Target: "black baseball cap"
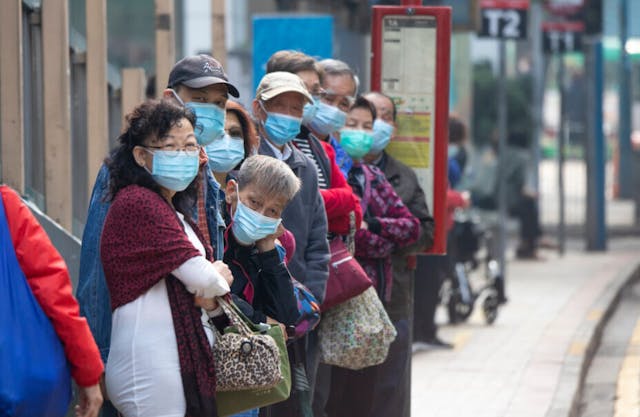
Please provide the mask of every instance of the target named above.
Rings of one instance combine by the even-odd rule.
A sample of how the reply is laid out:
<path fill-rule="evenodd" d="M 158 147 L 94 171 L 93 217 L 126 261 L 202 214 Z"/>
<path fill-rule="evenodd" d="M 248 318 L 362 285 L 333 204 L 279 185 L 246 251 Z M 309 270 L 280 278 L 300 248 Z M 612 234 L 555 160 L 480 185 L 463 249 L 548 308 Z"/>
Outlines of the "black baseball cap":
<path fill-rule="evenodd" d="M 229 93 L 238 99 L 239 93 L 236 87 L 229 82 L 226 74 L 221 64 L 217 60 L 210 56 L 205 54 L 198 55 L 188 56 L 180 60 L 174 65 L 169 75 L 168 88 L 173 88 L 179 85 L 184 85 L 191 88 L 201 88 L 209 85 L 222 83 L 227 85 Z"/>

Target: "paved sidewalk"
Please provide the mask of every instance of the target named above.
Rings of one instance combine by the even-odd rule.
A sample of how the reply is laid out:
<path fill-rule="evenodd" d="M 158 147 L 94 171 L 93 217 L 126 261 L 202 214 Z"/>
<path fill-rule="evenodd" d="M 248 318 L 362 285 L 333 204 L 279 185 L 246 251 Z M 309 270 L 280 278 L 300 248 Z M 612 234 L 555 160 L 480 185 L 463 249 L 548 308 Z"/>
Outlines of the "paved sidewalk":
<path fill-rule="evenodd" d="M 606 309 L 602 304 L 602 296 L 611 292 L 613 286 L 617 286 L 623 273 L 639 260 L 640 239 L 611 242 L 609 252 L 591 253 L 571 248 L 562 259 L 552 252 L 543 253 L 546 261 L 510 261 L 508 265 L 507 294 L 510 302 L 501 309 L 497 321 L 491 326 L 485 325 L 478 308 L 467 324 L 455 326 L 441 326 L 440 333 L 443 339 L 455 342 L 454 351 L 434 350 L 418 352 L 413 355 L 412 417 L 546 417 L 553 404 L 555 408 L 566 399 L 566 409 L 571 405 L 574 388 L 567 390 L 567 368 L 578 368 L 576 359 L 584 357 L 589 342 L 582 336 L 586 323 L 600 321 Z M 445 321 L 445 316 L 439 315 L 440 322 Z M 574 370 L 575 378 L 577 384 L 578 372 Z"/>

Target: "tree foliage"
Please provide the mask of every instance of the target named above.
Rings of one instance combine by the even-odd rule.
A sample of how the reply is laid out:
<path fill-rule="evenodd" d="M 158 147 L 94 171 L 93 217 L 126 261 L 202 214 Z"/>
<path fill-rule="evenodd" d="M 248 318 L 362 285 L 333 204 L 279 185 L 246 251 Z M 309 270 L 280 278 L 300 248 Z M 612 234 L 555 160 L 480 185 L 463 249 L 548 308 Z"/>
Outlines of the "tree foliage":
<path fill-rule="evenodd" d="M 473 140 L 476 145 L 486 145 L 498 139 L 497 124 L 497 108 L 498 104 L 497 95 L 498 80 L 489 61 L 483 61 L 473 65 Z M 515 77 L 506 79 L 507 105 L 507 135 L 509 143 L 515 146 L 526 147 L 530 145 L 533 131 L 531 77 L 527 75 L 520 74 Z"/>

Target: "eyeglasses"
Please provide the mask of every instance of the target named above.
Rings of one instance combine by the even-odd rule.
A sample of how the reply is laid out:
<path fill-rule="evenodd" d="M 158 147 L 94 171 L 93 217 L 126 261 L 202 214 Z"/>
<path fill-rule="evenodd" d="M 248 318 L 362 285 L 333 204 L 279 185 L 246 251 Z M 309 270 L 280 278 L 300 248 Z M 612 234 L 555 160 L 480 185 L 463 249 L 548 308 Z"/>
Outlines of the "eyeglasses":
<path fill-rule="evenodd" d="M 200 150 L 200 145 L 191 144 L 187 145 L 183 148 L 178 148 L 178 145 L 169 144 L 162 146 L 142 146 L 143 148 L 175 153 L 176 155 L 182 152 L 190 156 L 194 156 L 198 154 Z"/>
<path fill-rule="evenodd" d="M 329 91 L 324 91 L 320 96 L 322 100 L 326 103 L 337 107 L 344 112 L 348 112 L 351 107 L 355 102 L 356 98 L 354 96 L 338 95 L 333 93 Z"/>
<path fill-rule="evenodd" d="M 309 90 L 309 93 L 315 98 L 313 99 L 318 99 L 322 97 L 322 96 L 326 94 L 326 90 L 325 90 L 321 87 L 318 85 L 319 86 L 315 86 L 312 90 Z"/>

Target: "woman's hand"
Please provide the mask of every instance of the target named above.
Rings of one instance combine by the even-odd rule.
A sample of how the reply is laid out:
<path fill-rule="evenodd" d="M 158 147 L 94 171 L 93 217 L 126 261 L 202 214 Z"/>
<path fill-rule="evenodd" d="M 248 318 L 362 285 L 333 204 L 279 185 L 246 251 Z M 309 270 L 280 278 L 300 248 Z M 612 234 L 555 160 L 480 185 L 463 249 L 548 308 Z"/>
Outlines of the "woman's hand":
<path fill-rule="evenodd" d="M 78 387 L 79 395 L 79 399 L 78 403 L 75 407 L 75 417 L 97 417 L 103 402 L 103 398 L 100 386 L 100 383 L 87 387 Z"/>
<path fill-rule="evenodd" d="M 285 230 L 284 226 L 280 223 L 275 233 L 267 236 L 266 237 L 255 242 L 257 248 L 259 252 L 266 252 L 275 249 L 275 242 L 278 238 L 284 234 Z"/>
<path fill-rule="evenodd" d="M 231 271 L 228 266 L 222 261 L 214 261 L 213 265 L 218 273 L 225 279 L 230 287 L 233 281 L 233 276 Z"/>
<path fill-rule="evenodd" d="M 212 311 L 218 308 L 219 305 L 215 298 L 207 298 L 195 296 L 195 305 L 198 307 L 202 308 L 207 311 Z"/>

